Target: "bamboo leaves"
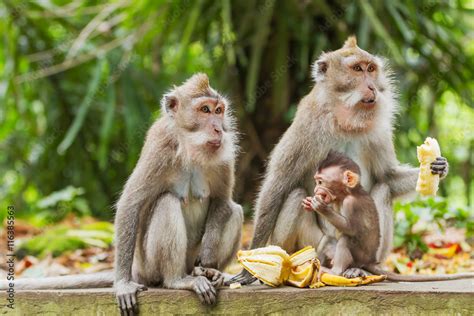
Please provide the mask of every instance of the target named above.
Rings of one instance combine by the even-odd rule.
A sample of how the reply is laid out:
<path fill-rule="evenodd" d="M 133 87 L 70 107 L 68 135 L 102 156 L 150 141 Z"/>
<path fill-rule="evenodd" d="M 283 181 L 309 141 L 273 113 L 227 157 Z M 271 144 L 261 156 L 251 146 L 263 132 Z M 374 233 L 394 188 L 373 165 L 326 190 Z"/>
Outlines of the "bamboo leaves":
<path fill-rule="evenodd" d="M 59 154 L 64 154 L 74 141 L 77 135 L 80 131 L 82 127 L 88 112 L 94 100 L 96 93 L 98 90 L 103 76 L 106 71 L 107 67 L 107 63 L 105 59 L 101 59 L 96 65 L 90 82 L 88 86 L 86 94 L 84 98 L 78 108 L 78 111 L 74 120 L 67 132 L 66 135 L 60 144 L 57 150 Z"/>

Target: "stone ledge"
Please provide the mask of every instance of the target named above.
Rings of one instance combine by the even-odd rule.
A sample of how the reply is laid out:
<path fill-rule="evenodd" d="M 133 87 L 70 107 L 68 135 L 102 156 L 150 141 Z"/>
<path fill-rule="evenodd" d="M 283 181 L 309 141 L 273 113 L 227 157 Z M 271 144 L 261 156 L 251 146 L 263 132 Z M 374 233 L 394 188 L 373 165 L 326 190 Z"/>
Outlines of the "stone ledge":
<path fill-rule="evenodd" d="M 271 288 L 264 286 L 249 286 L 234 290 L 224 289 L 219 292 L 219 303 L 213 307 L 203 306 L 191 291 L 152 289 L 139 294 L 140 315 L 175 314 L 244 314 L 248 315 L 261 314 L 308 315 L 371 315 L 375 314 L 416 315 L 422 314 L 445 315 L 474 315 L 474 280 L 458 280 L 456 281 L 413 283 L 391 283 L 387 282 L 354 288 L 326 287 L 318 289 L 300 289 L 289 287 Z M 6 292 L 1 292 L 1 314 L 16 315 L 120 315 L 112 289 L 87 289 L 78 290 L 17 291 L 15 295 L 15 310 L 4 307 L 6 300 Z"/>

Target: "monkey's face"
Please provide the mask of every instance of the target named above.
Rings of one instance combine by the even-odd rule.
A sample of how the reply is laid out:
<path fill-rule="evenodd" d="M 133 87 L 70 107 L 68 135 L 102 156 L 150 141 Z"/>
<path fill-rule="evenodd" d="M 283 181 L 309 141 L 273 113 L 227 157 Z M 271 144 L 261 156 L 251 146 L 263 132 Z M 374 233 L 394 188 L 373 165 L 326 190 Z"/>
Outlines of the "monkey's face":
<path fill-rule="evenodd" d="M 191 109 L 188 113 L 192 115 L 191 121 L 194 121 L 193 126 L 190 132 L 193 142 L 197 146 L 204 146 L 209 152 L 214 152 L 220 149 L 223 141 L 225 112 L 226 108 L 226 104 L 217 98 L 209 97 L 203 97 L 193 100 Z"/>
<path fill-rule="evenodd" d="M 316 184 L 314 191 L 314 195 L 320 198 L 324 203 L 328 204 L 337 201 L 342 201 L 344 197 L 350 194 L 350 190 L 359 184 L 359 176 L 350 170 L 344 170 L 339 166 L 331 166 L 320 170 L 313 176 Z"/>
<path fill-rule="evenodd" d="M 384 93 L 389 87 L 389 79 L 385 76 L 383 63 L 382 59 L 359 48 L 355 43 L 347 43 L 342 49 L 323 54 L 314 66 L 313 75 L 319 88 L 318 98 L 324 100 L 318 100 L 331 109 L 338 127 L 347 132 L 365 132 L 371 129 L 377 117 L 377 113 L 386 111 L 382 107 L 391 107 Z"/>

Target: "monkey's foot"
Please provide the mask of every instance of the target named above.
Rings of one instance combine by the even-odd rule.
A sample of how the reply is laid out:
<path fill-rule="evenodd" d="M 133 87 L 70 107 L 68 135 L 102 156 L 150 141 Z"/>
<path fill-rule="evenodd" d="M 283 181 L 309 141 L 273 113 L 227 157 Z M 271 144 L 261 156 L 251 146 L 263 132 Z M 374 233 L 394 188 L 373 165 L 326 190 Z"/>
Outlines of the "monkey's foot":
<path fill-rule="evenodd" d="M 368 272 L 360 268 L 349 268 L 342 274 L 344 277 L 349 278 L 364 277 L 370 275 Z"/>
<path fill-rule="evenodd" d="M 202 276 L 206 277 L 209 281 L 211 281 L 212 285 L 217 288 L 223 285 L 224 285 L 224 275 L 218 270 L 212 268 L 208 268 L 199 266 L 195 266 L 193 270 L 192 275 L 195 276 Z"/>
<path fill-rule="evenodd" d="M 130 281 L 125 281 L 121 280 L 121 281 L 116 282 L 115 286 L 116 292 L 116 299 L 121 311 L 121 315 L 129 316 L 138 315 L 138 307 L 137 300 L 136 296 L 137 292 L 146 290 L 147 288 L 146 286 Z"/>
<path fill-rule="evenodd" d="M 215 304 L 217 300 L 217 291 L 210 281 L 205 277 L 203 276 L 197 276 L 194 282 L 193 289 L 196 293 L 200 299 L 201 303 L 211 305 Z"/>
<path fill-rule="evenodd" d="M 251 275 L 248 271 L 244 269 L 244 270 L 229 280 L 225 282 L 225 285 L 229 285 L 232 283 L 239 283 L 242 285 L 247 285 L 252 283 L 256 281 L 258 279 L 257 278 Z"/>

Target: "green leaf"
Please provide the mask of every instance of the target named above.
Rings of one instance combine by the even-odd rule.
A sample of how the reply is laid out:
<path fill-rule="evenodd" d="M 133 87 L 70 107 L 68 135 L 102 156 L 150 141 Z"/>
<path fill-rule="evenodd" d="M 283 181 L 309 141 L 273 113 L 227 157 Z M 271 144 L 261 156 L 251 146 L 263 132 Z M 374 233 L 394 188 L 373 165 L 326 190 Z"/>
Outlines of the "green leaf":
<path fill-rule="evenodd" d="M 84 122 L 87 114 L 91 105 L 94 101 L 94 97 L 99 88 L 102 76 L 106 68 L 107 64 L 106 59 L 100 59 L 95 68 L 95 70 L 92 76 L 92 79 L 89 84 L 86 95 L 80 105 L 76 116 L 72 124 L 68 130 L 65 137 L 58 147 L 58 154 L 64 154 L 68 148 L 72 145 L 77 135 L 81 129 Z"/>
<path fill-rule="evenodd" d="M 107 99 L 106 108 L 103 119 L 102 126 L 100 132 L 100 139 L 98 152 L 99 166 L 101 170 L 105 170 L 108 164 L 108 158 L 107 156 L 108 152 L 108 148 L 110 140 L 113 130 L 113 120 L 115 111 L 116 101 L 115 87 L 113 85 L 108 88 L 107 93 Z"/>
<path fill-rule="evenodd" d="M 257 8 L 259 16 L 252 41 L 252 46 L 249 69 L 248 68 L 246 83 L 246 97 L 247 99 L 246 108 L 249 112 L 253 112 L 255 109 L 255 105 L 258 96 L 256 94 L 259 76 L 261 61 L 264 47 L 267 43 L 268 36 L 270 32 L 270 24 L 273 13 L 275 2 L 274 0 L 268 0 L 261 4 L 261 8 Z"/>

